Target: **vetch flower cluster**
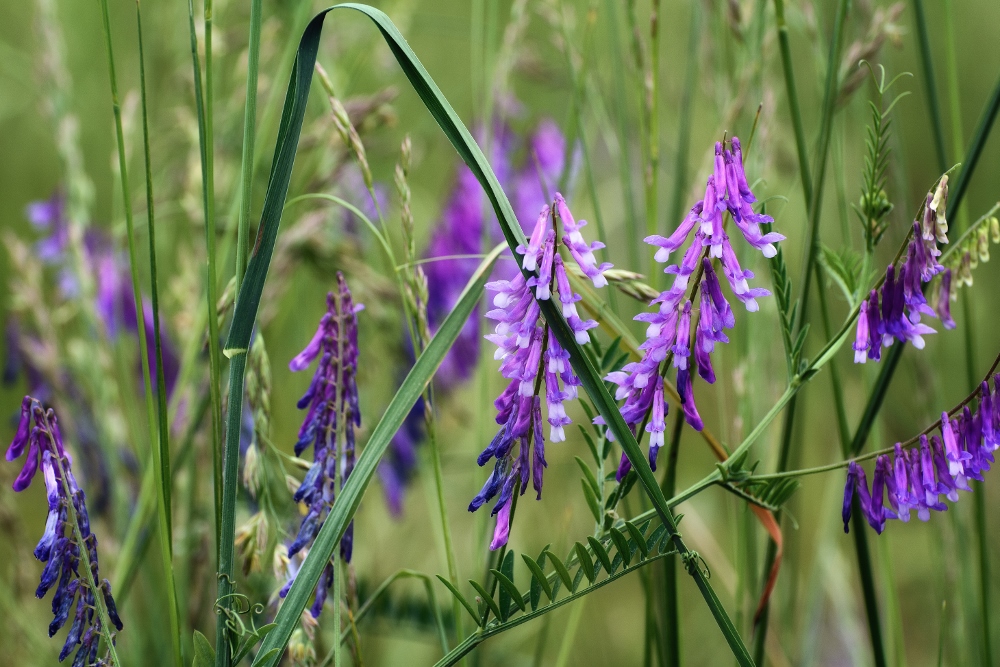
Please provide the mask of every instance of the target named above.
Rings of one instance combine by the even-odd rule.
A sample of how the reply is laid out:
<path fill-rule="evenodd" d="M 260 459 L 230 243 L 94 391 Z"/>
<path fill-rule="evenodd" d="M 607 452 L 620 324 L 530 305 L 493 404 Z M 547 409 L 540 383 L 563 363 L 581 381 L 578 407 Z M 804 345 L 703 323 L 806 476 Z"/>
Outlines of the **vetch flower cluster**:
<path fill-rule="evenodd" d="M 358 351 L 357 314 L 364 306 L 354 304 L 350 290 L 342 274 L 337 272 L 338 292 L 327 295 L 328 311 L 322 316 L 318 329 L 306 348 L 288 364 L 292 371 L 304 371 L 317 357 L 320 361 L 308 390 L 298 403 L 299 409 L 308 409 L 294 451 L 297 457 L 308 447 L 313 446 L 314 462 L 292 498 L 297 502 L 308 507 L 297 536 L 287 550 L 289 558 L 312 544 L 332 507 L 339 482 L 341 488 L 353 470 L 355 459 L 355 430 L 361 419 L 356 378 Z M 313 617 L 319 617 L 334 577 L 333 563 L 327 563 L 318 583 L 311 612 Z M 340 544 L 340 556 L 347 561 L 351 560 L 353 540 L 353 520 L 348 526 Z M 294 579 L 292 575 L 280 592 L 280 597 L 285 597 Z"/>
<path fill-rule="evenodd" d="M 934 329 L 921 322 L 921 316 L 939 317 L 946 329 L 954 328 L 955 324 L 950 315 L 951 271 L 940 264 L 938 258 L 941 254 L 937 243 L 948 243 L 946 211 L 948 176 L 943 176 L 934 192 L 927 195 L 922 222 L 915 221 L 905 263 L 897 268 L 892 263 L 887 267 L 885 280 L 881 289 L 881 305 L 879 292 L 875 289 L 861 304 L 854 345 L 855 363 L 864 363 L 869 359 L 880 361 L 882 348 L 891 346 L 895 341 L 908 342 L 918 349 L 924 348 L 924 335 L 936 333 Z M 923 284 L 927 283 L 941 273 L 941 291 L 936 310 L 930 307 L 923 293 Z"/>
<path fill-rule="evenodd" d="M 941 413 L 940 436 L 920 436 L 918 445 L 905 449 L 897 442 L 893 456 L 884 453 L 877 458 L 870 492 L 864 470 L 856 461 L 849 464 L 842 514 L 845 532 L 848 532 L 854 496 L 857 495 L 862 513 L 869 524 L 880 535 L 888 518 L 908 522 L 913 510 L 921 521 L 929 520 L 931 510 L 944 512 L 948 508 L 941 500 L 942 495 L 953 503 L 959 499 L 958 490 L 971 491 L 968 479 L 983 481 L 983 472 L 988 471 L 994 461 L 994 453 L 1000 446 L 1000 375 L 993 377 L 993 391 L 985 380 L 980 387 L 978 407 L 974 413 L 967 405 L 952 418 L 947 412 Z M 885 506 L 885 494 L 890 505 Z"/>
<path fill-rule="evenodd" d="M 35 596 L 41 599 L 55 586 L 52 602 L 53 618 L 49 626 L 49 637 L 54 636 L 73 617 L 59 660 L 63 661 L 76 649 L 73 666 L 108 664 L 98 654 L 103 627 L 98 608 L 98 595 L 110 621 L 119 632 L 122 628 L 108 580 L 100 578 L 97 550 L 97 539 L 91 530 L 85 495 L 72 473 L 71 458 L 65 449 L 55 412 L 51 409 L 45 410 L 37 399 L 27 396 L 22 401 L 19 424 L 15 437 L 6 454 L 7 461 L 13 461 L 27 454 L 22 470 L 14 481 L 13 488 L 19 492 L 29 487 L 40 466 L 47 493 L 48 513 L 44 532 L 34 551 L 34 556 L 45 564 Z M 80 572 L 89 565 L 91 577 Z"/>
<path fill-rule="evenodd" d="M 470 503 L 469 510 L 475 511 L 499 494 L 491 514 L 498 518 L 490 548 L 494 550 L 506 544 L 509 533 L 509 520 L 514 490 L 520 485 L 520 494 L 526 492 L 529 476 L 540 500 L 545 462 L 541 390 L 543 382 L 550 441 L 565 441 L 565 427 L 571 423 L 564 406 L 564 401 L 576 399 L 581 382 L 570 367 L 568 351 L 561 347 L 542 316 L 538 301 L 558 299 L 562 312 L 580 345 L 589 342 L 588 330 L 597 326 L 597 322 L 582 319 L 575 305 L 582 298 L 572 290 L 559 246 L 563 245 L 584 274 L 598 287 L 608 284 L 603 272 L 612 267 L 609 263 L 598 263 L 593 252 L 603 247 L 600 242 L 586 243 L 580 230 L 587 222 L 574 219 L 563 197 L 557 193 L 553 207 L 544 206 L 527 244 L 517 248 L 524 269 L 535 274 L 527 280 L 520 272 L 510 279 L 491 282 L 486 287 L 495 293 L 494 308 L 486 316 L 497 322 L 495 333 L 485 337 L 497 346 L 495 358 L 502 361 L 499 371 L 510 383 L 495 402 L 500 430 L 478 458 L 480 467 L 495 458 L 494 469 L 483 488 Z M 565 234 L 559 239 L 557 231 L 560 224 Z"/>
<path fill-rule="evenodd" d="M 648 323 L 642 359 L 608 375 L 605 379 L 617 385 L 616 400 L 626 400 L 621 409 L 622 417 L 635 433 L 647 418 L 645 429 L 650 433 L 649 462 L 655 471 L 658 450 L 664 443 L 666 407 L 662 377 L 667 370 L 661 366 L 670 356 L 677 371 L 677 387 L 686 421 L 697 430 L 704 428 L 692 391 L 692 369 L 710 384 L 716 381 L 711 359 L 716 343 L 729 343 L 724 330 L 735 327 L 734 314 L 722 291 L 713 260 L 718 260 L 733 293 L 751 313 L 759 309 L 756 299 L 771 294 L 766 289 L 750 287 L 748 281 L 755 275 L 740 266 L 724 224 L 727 211 L 746 242 L 770 259 L 777 253 L 774 244 L 786 238 L 780 234 L 763 231 L 760 225 L 773 222 L 772 217 L 754 212 L 752 205 L 757 201 L 746 179 L 740 140 L 733 136 L 731 150 L 716 142 L 714 169 L 707 182 L 704 198 L 696 203 L 670 237 L 654 235 L 646 238 L 645 242 L 658 248 L 654 259 L 663 264 L 694 235 L 679 265 L 668 265 L 664 273 L 674 275 L 673 285 L 650 303 L 659 305 L 656 312 L 640 314 L 634 319 Z M 691 276 L 701 268 L 700 299 L 697 314 L 687 293 Z M 623 453 L 618 472 L 619 482 L 632 466 Z M 596 417 L 595 423 L 604 424 L 602 417 Z"/>

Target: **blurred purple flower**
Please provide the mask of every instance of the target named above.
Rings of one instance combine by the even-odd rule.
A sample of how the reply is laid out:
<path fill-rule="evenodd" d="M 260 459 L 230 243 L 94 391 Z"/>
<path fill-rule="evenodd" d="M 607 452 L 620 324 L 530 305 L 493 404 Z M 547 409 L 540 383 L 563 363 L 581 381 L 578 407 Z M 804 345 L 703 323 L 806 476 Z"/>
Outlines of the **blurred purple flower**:
<path fill-rule="evenodd" d="M 451 258 L 462 255 L 477 255 L 483 252 L 484 229 L 490 243 L 502 239 L 498 223 L 481 186 L 469 168 L 462 163 L 457 173 L 454 186 L 440 220 L 432 233 L 424 258 L 450 258 L 423 264 L 428 283 L 428 320 L 433 332 L 451 311 L 479 263 L 479 258 Z M 518 139 L 506 124 L 496 124 L 491 145 L 491 164 L 500 183 L 511 196 L 512 205 L 519 222 L 524 229 L 546 203 L 546 193 L 553 193 L 563 170 L 565 159 L 565 139 L 555 123 L 547 119 L 540 122 L 529 142 L 528 155 L 520 169 L 513 170 L 511 159 L 517 148 Z M 390 510 L 395 515 L 400 514 L 405 490 L 417 461 L 415 449 L 423 439 L 423 402 L 418 401 L 395 436 L 379 471 Z M 479 357 L 480 345 L 480 312 L 478 304 L 435 375 L 435 387 L 443 396 L 471 377 Z M 495 269 L 495 277 L 511 277 L 516 269 L 502 266 Z"/>

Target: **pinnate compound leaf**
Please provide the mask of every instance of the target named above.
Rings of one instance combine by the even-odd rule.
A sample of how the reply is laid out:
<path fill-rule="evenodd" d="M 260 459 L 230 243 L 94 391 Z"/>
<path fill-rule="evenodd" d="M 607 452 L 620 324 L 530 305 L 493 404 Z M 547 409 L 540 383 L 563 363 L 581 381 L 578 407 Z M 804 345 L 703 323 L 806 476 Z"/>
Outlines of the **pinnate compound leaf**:
<path fill-rule="evenodd" d="M 482 618 L 471 604 L 457 589 L 449 580 L 440 575 L 436 575 L 437 577 L 456 598 L 468 612 L 475 622 L 477 626 L 481 623 Z"/>
<path fill-rule="evenodd" d="M 568 570 L 561 560 L 556 555 L 550 551 L 548 554 L 548 558 L 552 561 L 553 567 L 560 579 L 567 589 L 573 591 L 573 580 Z"/>
<path fill-rule="evenodd" d="M 599 540 L 592 536 L 588 536 L 588 542 L 595 555 L 604 567 L 609 576 L 612 572 L 612 565 L 610 557 L 605 547 Z"/>
<path fill-rule="evenodd" d="M 593 583 L 596 578 L 596 573 L 593 560 L 591 558 L 585 546 L 581 542 L 576 542 L 574 548 L 582 570 L 590 582 Z"/>
<path fill-rule="evenodd" d="M 592 513 L 596 522 L 600 523 L 602 514 L 599 501 L 595 495 L 593 489 L 585 479 L 581 479 L 581 484 L 588 506 Z"/>
<path fill-rule="evenodd" d="M 514 583 L 510 578 L 502 572 L 496 569 L 489 570 L 497 579 L 502 590 L 506 592 L 505 596 L 500 599 L 501 605 L 506 601 L 508 605 L 508 612 L 511 600 L 522 612 L 526 610 L 523 600 L 523 596 Z"/>
<path fill-rule="evenodd" d="M 609 531 L 611 537 L 615 544 L 619 554 L 627 567 L 630 564 L 632 552 L 627 539 L 616 527 L 611 527 Z"/>
<path fill-rule="evenodd" d="M 643 533 L 635 524 L 630 521 L 626 521 L 625 526 L 631 537 L 635 545 L 641 554 L 642 560 L 648 557 L 648 548 Z"/>
<path fill-rule="evenodd" d="M 532 559 L 526 554 L 522 554 L 522 558 L 532 575 L 532 592 L 536 587 L 540 590 L 543 590 L 550 601 L 554 600 L 553 591 L 544 573 L 543 565 Z M 532 594 L 532 607 L 533 611 L 537 607 L 538 599 Z"/>
<path fill-rule="evenodd" d="M 499 606 L 495 600 L 490 596 L 483 586 L 476 581 L 470 579 L 469 582 L 477 592 L 482 601 L 486 604 L 496 617 L 502 620 L 506 620 L 506 614 L 502 614 Z"/>

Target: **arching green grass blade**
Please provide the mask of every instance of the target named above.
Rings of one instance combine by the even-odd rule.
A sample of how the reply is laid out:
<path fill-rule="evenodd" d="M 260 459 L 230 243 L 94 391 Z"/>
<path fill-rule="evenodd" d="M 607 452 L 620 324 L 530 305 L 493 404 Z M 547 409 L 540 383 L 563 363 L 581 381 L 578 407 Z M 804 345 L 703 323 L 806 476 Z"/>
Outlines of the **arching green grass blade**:
<path fill-rule="evenodd" d="M 224 352 L 233 359 L 231 385 L 238 391 L 243 387 L 239 359 L 245 356 L 279 227 L 281 210 L 287 193 L 325 16 L 335 9 L 351 9 L 362 13 L 375 23 L 416 93 L 482 186 L 500 222 L 506 240 L 511 249 L 524 242 L 524 236 L 511 207 L 482 151 L 395 26 L 384 13 L 366 5 L 347 3 L 322 11 L 308 24 L 301 39 L 286 97 L 258 234 L 236 304 L 234 320 Z M 443 327 L 434 339 L 435 355 L 422 354 L 368 443 L 366 451 L 324 525 L 276 620 L 278 627 L 267 636 L 260 651 L 263 656 L 276 647 L 284 647 L 326 561 L 357 506 L 379 456 L 417 395 L 435 368 L 434 357 L 447 351 Z M 548 299 L 539 304 L 553 334 L 570 355 L 572 365 L 592 401 L 624 449 L 680 554 L 688 552 L 676 529 L 670 510 L 646 459 L 590 359 L 584 353 L 555 304 Z M 703 573 L 697 567 L 689 570 L 741 666 L 753 663 L 740 637 Z M 236 504 L 224 495 L 222 541 L 232 542 L 231 523 Z M 445 322 L 457 327 L 471 311 L 471 303 L 464 303 L 465 315 L 454 321 L 462 307 L 456 309 Z M 233 565 L 224 559 L 220 569 L 220 593 L 227 585 L 226 574 Z M 226 436 L 236 442 L 239 424 L 232 413 L 227 423 L 234 426 Z M 276 664 L 279 654 L 273 655 L 266 664 Z M 224 491 L 237 480 L 230 478 L 224 484 Z M 231 412 L 239 413 L 239 405 L 232 405 Z"/>

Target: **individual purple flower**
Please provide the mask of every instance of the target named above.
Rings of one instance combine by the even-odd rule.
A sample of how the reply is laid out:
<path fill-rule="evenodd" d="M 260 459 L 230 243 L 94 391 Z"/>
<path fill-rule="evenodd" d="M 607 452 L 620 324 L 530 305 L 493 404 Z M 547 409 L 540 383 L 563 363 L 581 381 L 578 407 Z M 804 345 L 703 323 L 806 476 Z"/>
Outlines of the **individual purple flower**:
<path fill-rule="evenodd" d="M 305 370 L 316 358 L 320 360 L 308 390 L 298 403 L 298 408 L 307 410 L 294 450 L 296 457 L 311 446 L 314 461 L 294 495 L 293 500 L 306 506 L 307 510 L 295 539 L 288 547 L 288 556 L 292 557 L 302 550 L 310 547 L 334 504 L 338 478 L 341 489 L 353 470 L 355 459 L 355 430 L 361 423 L 356 377 L 358 358 L 357 314 L 364 306 L 354 304 L 350 290 L 342 274 L 337 272 L 338 290 L 327 295 L 328 310 L 321 319 L 317 332 L 305 349 L 288 364 L 292 371 Z M 319 616 L 334 574 L 332 563 L 328 562 L 316 590 L 314 604 L 311 610 L 313 617 Z M 353 521 L 341 539 L 340 554 L 347 561 L 351 560 L 353 540 Z M 287 591 L 287 585 L 282 591 L 282 597 Z"/>
<path fill-rule="evenodd" d="M 597 276 L 607 267 L 596 267 L 581 249 L 586 245 L 573 218 L 562 196 L 557 193 L 554 208 L 544 207 L 527 243 L 517 250 L 523 255 L 522 267 L 535 273 L 527 280 L 520 272 L 509 279 L 490 282 L 486 286 L 493 294 L 494 308 L 485 315 L 496 323 L 495 332 L 484 337 L 497 346 L 495 359 L 500 360 L 500 374 L 510 382 L 495 402 L 499 431 L 477 460 L 481 467 L 495 458 L 494 469 L 486 483 L 470 504 L 469 510 L 474 511 L 499 495 L 491 513 L 498 518 L 491 550 L 504 545 L 508 537 L 510 503 L 516 489 L 523 495 L 530 477 L 540 499 L 545 461 L 540 392 L 543 382 L 550 442 L 565 441 L 565 427 L 571 423 L 563 402 L 576 398 L 580 382 L 569 363 L 569 354 L 559 343 L 541 314 L 539 301 L 559 299 L 562 312 L 580 344 L 589 342 L 588 330 L 597 323 L 581 320 L 575 306 L 580 297 L 571 288 L 563 259 L 559 254 L 560 240 L 564 243 L 582 272 L 597 270 Z M 555 233 L 553 212 L 571 233 L 559 239 Z"/>
<path fill-rule="evenodd" d="M 662 395 L 659 382 L 650 381 L 667 373 L 660 365 L 671 357 L 673 366 L 677 368 L 677 387 L 685 420 L 698 431 L 704 426 L 694 400 L 691 361 L 705 382 L 714 383 L 716 376 L 710 359 L 716 343 L 729 343 L 725 330 L 735 327 L 735 316 L 722 290 L 713 259 L 718 260 L 731 290 L 750 313 L 759 309 L 757 298 L 769 295 L 767 290 L 749 286 L 754 272 L 742 268 L 725 230 L 725 214 L 729 214 L 746 242 L 767 257 L 773 257 L 777 251 L 773 244 L 785 238 L 774 232 L 762 233 L 761 225 L 773 222 L 771 217 L 753 212 L 751 205 L 756 200 L 746 180 L 739 139 L 733 138 L 731 152 L 720 142 L 715 145 L 715 169 L 706 184 L 705 196 L 693 206 L 677 228 L 669 237 L 651 235 L 644 240 L 658 249 L 654 258 L 662 263 L 692 238 L 679 264 L 667 266 L 664 272 L 674 276 L 672 285 L 651 302 L 657 311 L 642 313 L 634 318 L 647 324 L 646 339 L 640 346 L 643 357 L 604 378 L 617 385 L 616 400 L 625 400 L 620 410 L 626 423 L 635 432 Z M 700 306 L 695 327 L 693 305 L 687 294 L 690 278 L 700 268 L 702 277 Z M 619 480 L 631 467 L 624 455 L 618 471 Z M 651 462 L 658 447 L 650 447 Z M 604 424 L 598 417 L 594 423 Z"/>
<path fill-rule="evenodd" d="M 853 498 L 857 494 L 862 512 L 867 516 L 869 512 L 871 501 L 867 486 L 866 476 L 862 466 L 852 461 L 849 465 L 843 500 L 842 517 L 845 533 L 849 533 L 849 524 L 852 513 Z"/>
<path fill-rule="evenodd" d="M 952 274 L 951 269 L 944 269 L 940 283 L 939 292 L 939 296 L 936 308 L 937 315 L 946 329 L 954 329 L 956 324 L 951 315 L 950 311 Z"/>
<path fill-rule="evenodd" d="M 49 637 L 54 636 L 69 620 L 72 611 L 73 620 L 59 656 L 60 663 L 76 650 L 73 665 L 103 664 L 98 662 L 99 642 L 104 629 L 97 608 L 99 595 L 111 623 L 119 632 L 123 627 L 116 608 L 108 580 L 100 578 L 96 537 L 91 530 L 85 495 L 73 475 L 71 458 L 66 450 L 54 411 L 44 409 L 37 399 L 26 396 L 22 402 L 20 419 L 15 437 L 5 456 L 10 462 L 27 453 L 25 463 L 13 486 L 16 492 L 28 487 L 40 467 L 45 485 L 48 513 L 44 531 L 34 551 L 35 558 L 45 563 L 35 595 L 41 600 L 54 587 L 52 603 L 53 619 L 49 626 Z M 81 566 L 88 564 L 92 578 L 80 575 Z M 108 630 L 113 642 L 116 632 Z"/>
<path fill-rule="evenodd" d="M 855 354 L 855 363 L 865 363 L 867 359 L 867 354 L 870 344 L 870 339 L 868 321 L 868 303 L 865 299 L 860 305 L 859 313 L 857 323 L 856 338 L 853 347 Z"/>

